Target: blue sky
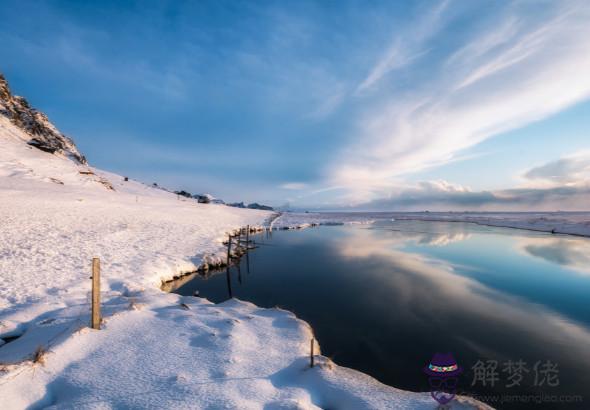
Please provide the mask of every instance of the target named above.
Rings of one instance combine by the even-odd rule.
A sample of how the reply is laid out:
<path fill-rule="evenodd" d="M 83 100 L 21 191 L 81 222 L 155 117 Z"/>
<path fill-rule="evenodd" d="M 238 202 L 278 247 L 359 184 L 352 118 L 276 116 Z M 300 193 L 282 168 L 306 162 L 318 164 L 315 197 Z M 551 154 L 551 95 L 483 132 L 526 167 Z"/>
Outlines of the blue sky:
<path fill-rule="evenodd" d="M 583 1 L 538 2 L 456 1 L 388 2 L 368 1 L 275 2 L 269 1 L 153 2 L 1 1 L 3 22 L 0 28 L 0 67 L 15 93 L 26 96 L 32 105 L 44 111 L 63 132 L 73 137 L 93 165 L 149 182 L 194 192 L 209 192 L 224 199 L 334 209 L 584 209 L 590 187 L 590 57 L 590 5 Z"/>

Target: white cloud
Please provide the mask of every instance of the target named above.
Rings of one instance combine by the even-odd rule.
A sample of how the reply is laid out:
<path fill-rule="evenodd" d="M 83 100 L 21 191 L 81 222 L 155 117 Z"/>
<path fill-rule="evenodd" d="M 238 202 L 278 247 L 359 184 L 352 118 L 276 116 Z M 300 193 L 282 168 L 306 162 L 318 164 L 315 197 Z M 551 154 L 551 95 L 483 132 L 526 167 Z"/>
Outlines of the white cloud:
<path fill-rule="evenodd" d="M 290 183 L 285 183 L 281 185 L 280 186 L 281 189 L 292 190 L 302 190 L 307 188 L 307 184 L 298 182 L 288 182 Z"/>
<path fill-rule="evenodd" d="M 584 153 L 573 156 L 562 158 L 531 169 L 525 172 L 524 177 L 530 180 L 547 182 L 551 184 L 575 184 L 585 180 L 590 182 L 590 153 Z"/>
<path fill-rule="evenodd" d="M 449 162 L 461 151 L 495 135 L 546 117 L 588 98 L 590 91 L 590 2 L 563 2 L 546 8 L 545 12 L 552 14 L 541 21 L 529 11 L 510 7 L 510 13 L 502 21 L 490 22 L 490 30 L 480 33 L 471 41 L 450 52 L 446 61 L 432 68 L 432 81 L 403 95 L 391 95 L 386 102 L 372 108 L 360 123 L 358 136 L 332 163 L 330 184 L 347 187 L 351 195 L 347 200 L 361 200 L 387 195 L 402 175 Z M 386 71 L 376 69 L 376 82 Z"/>
<path fill-rule="evenodd" d="M 477 210 L 494 211 L 519 211 L 537 209 L 552 211 L 587 211 L 590 200 L 590 156 L 575 156 L 561 159 L 533 168 L 525 173 L 525 177 L 533 181 L 540 179 L 551 182 L 541 185 L 531 185 L 514 188 L 491 191 L 477 191 L 461 185 L 442 180 L 423 181 L 413 185 L 396 185 L 387 195 L 377 199 L 360 201 L 353 206 L 360 209 L 369 209 L 395 211 L 414 211 L 418 210 L 449 211 Z"/>

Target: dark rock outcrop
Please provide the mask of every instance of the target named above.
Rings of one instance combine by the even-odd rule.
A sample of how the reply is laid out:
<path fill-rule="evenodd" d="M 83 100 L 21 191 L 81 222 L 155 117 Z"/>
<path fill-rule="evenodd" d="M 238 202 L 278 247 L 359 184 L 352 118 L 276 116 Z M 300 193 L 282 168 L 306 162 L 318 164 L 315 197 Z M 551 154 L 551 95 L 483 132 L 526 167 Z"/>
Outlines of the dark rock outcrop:
<path fill-rule="evenodd" d="M 240 208 L 254 209 L 261 210 L 266 210 L 270 211 L 274 210 L 272 207 L 256 203 L 252 203 L 247 205 L 245 205 L 243 201 L 238 203 L 231 203 L 227 204 L 228 206 Z"/>
<path fill-rule="evenodd" d="M 175 194 L 185 197 L 190 198 L 192 198 L 192 194 L 186 191 L 182 190 L 180 191 L 175 191 Z"/>
<path fill-rule="evenodd" d="M 86 158 L 80 153 L 72 140 L 60 132 L 49 120 L 46 115 L 30 106 L 27 100 L 23 97 L 13 95 L 4 76 L 0 73 L 0 115 L 4 116 L 31 137 L 28 144 L 46 152 L 63 154 L 81 164 L 87 164 Z"/>
<path fill-rule="evenodd" d="M 196 194 L 192 196 L 194 197 L 192 198 L 198 199 L 196 200 L 200 203 L 208 204 L 211 203 L 212 198 L 213 197 L 207 194 Z"/>
<path fill-rule="evenodd" d="M 273 207 L 256 203 L 252 203 L 247 206 L 248 209 L 254 209 L 271 211 L 275 210 L 273 208 Z"/>

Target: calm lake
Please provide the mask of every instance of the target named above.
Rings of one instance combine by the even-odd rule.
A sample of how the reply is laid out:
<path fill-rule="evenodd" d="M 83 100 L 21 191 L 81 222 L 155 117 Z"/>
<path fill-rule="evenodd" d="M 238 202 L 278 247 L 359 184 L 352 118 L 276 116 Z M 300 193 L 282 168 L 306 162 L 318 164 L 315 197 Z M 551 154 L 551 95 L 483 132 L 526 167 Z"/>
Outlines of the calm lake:
<path fill-rule="evenodd" d="M 274 231 L 271 237 L 260 235 L 251 236 L 259 246 L 242 259 L 239 267 L 231 267 L 230 280 L 233 296 L 266 307 L 281 306 L 312 325 L 324 355 L 332 358 L 337 364 L 362 371 L 389 385 L 412 391 L 429 391 L 428 379 L 422 370 L 436 352 L 451 352 L 464 371 L 459 377 L 459 391 L 470 393 L 497 408 L 560 408 L 575 409 L 590 408 L 590 239 L 459 223 L 379 220 L 371 225 L 326 226 L 294 231 Z M 197 289 L 201 296 L 217 303 L 229 299 L 226 271 L 204 277 L 196 275 L 174 292 L 191 296 Z"/>

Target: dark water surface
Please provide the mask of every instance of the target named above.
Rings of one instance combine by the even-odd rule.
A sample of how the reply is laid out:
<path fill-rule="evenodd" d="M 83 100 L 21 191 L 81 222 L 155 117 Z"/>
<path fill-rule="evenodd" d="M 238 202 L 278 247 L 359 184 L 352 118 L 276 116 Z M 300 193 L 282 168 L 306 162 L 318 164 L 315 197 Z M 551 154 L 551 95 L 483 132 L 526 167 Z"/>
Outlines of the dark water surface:
<path fill-rule="evenodd" d="M 382 221 L 370 225 L 331 226 L 295 231 L 274 231 L 271 238 L 260 235 L 252 236 L 260 246 L 241 259 L 240 268 L 232 267 L 230 276 L 233 296 L 266 307 L 278 306 L 292 311 L 312 326 L 324 354 L 340 365 L 360 370 L 387 384 L 407 390 L 429 391 L 428 379 L 422 370 L 435 352 L 451 352 L 465 371 L 459 378 L 459 388 L 498 408 L 545 408 L 590 409 L 590 239 L 579 238 L 461 223 L 394 221 Z M 191 296 L 196 290 L 211 301 L 220 302 L 228 298 L 227 278 L 224 271 L 206 277 L 196 276 L 174 292 Z M 525 363 L 520 385 L 506 387 L 519 379 L 508 365 L 508 361 Z M 489 367 L 476 373 L 479 361 Z"/>

